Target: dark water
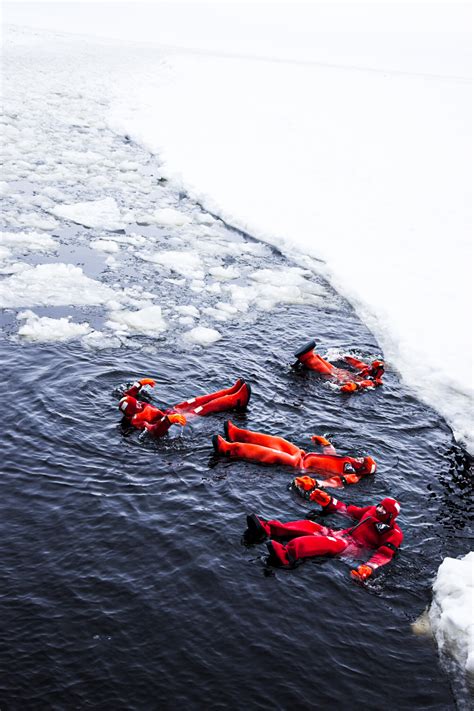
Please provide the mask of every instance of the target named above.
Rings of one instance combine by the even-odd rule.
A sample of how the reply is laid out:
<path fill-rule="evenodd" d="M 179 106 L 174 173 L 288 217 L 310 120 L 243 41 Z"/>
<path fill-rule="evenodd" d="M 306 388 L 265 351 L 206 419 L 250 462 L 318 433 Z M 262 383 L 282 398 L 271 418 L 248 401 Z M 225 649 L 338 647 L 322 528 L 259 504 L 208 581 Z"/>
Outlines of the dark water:
<path fill-rule="evenodd" d="M 448 676 L 431 639 L 414 636 L 410 626 L 431 600 L 431 583 L 443 557 L 465 554 L 468 547 L 468 483 L 465 457 L 442 418 L 412 397 L 389 368 L 383 388 L 351 397 L 341 396 L 311 373 L 296 373 L 289 367 L 294 349 L 314 335 L 322 347 L 354 348 L 364 355 L 382 356 L 373 337 L 348 304 L 324 284 L 326 298 L 315 304 L 281 304 L 269 311 L 250 310 L 220 328 L 225 337 L 208 348 L 184 346 L 177 324 L 158 338 L 137 337 L 117 348 L 89 350 L 80 343 L 41 345 L 19 343 L 11 338 L 18 328 L 15 309 L 3 313 L 1 347 L 4 418 L 0 502 L 1 577 L 0 704 L 1 711 L 39 709 L 173 709 L 181 704 L 192 709 L 440 709 L 468 708 L 467 694 L 458 675 Z M 363 506 L 390 494 L 401 501 L 405 545 L 396 560 L 363 588 L 349 579 L 350 562 L 338 559 L 308 561 L 294 571 L 271 571 L 264 566 L 265 546 L 245 547 L 240 542 L 247 512 L 289 520 L 306 515 L 309 506 L 285 489 L 294 472 L 242 462 L 215 461 L 210 436 L 222 430 L 227 414 L 198 419 L 158 442 L 121 432 L 114 388 L 138 375 L 157 378 L 156 402 L 170 405 L 190 396 L 226 387 L 241 375 L 253 386 L 253 396 L 247 414 L 231 416 L 241 426 L 282 435 L 307 449 L 311 433 L 328 433 L 341 453 L 374 455 L 379 465 L 376 476 L 342 492 L 340 498 Z M 104 257 L 88 248 L 88 239 L 105 235 L 60 221 L 54 232 L 61 244 L 56 254 L 23 257 L 32 264 L 59 261 L 81 264 L 89 277 L 153 289 L 159 303 L 202 303 L 203 293 L 187 292 L 130 252 L 116 272 L 106 270 Z M 100 150 L 106 143 L 110 156 L 130 150 L 159 193 L 141 194 L 141 209 L 170 189 L 153 179 L 156 169 L 142 151 L 97 128 L 63 125 L 45 124 L 37 136 L 50 141 L 52 153 L 70 145 Z M 56 186 L 78 191 L 70 202 L 113 195 L 122 207 L 133 204 L 128 187 L 114 187 L 109 164 L 103 169 L 111 183 L 103 194 L 76 179 Z M 291 266 L 280 254 L 265 249 L 260 255 L 242 252 L 224 262 L 244 269 Z M 106 317 L 103 308 L 35 307 L 36 314 L 57 317 L 69 314 L 100 329 Z M 128 229 L 167 244 L 178 238 L 165 229 L 135 224 Z M 84 99 L 51 94 L 51 123 L 56 110 Z M 22 196 L 42 192 L 27 177 L 14 185 Z M 250 239 L 223 229 L 225 240 L 248 244 Z M 191 209 L 187 198 L 169 193 L 179 208 Z M 34 123 L 33 110 L 44 116 L 43 95 L 27 118 Z M 17 208 L 7 197 L 8 217 L 14 221 Z M 332 517 L 333 526 L 344 525 L 343 518 Z M 10 120 L 20 122 L 20 110 Z"/>
<path fill-rule="evenodd" d="M 412 635 L 410 624 L 430 601 L 430 583 L 443 556 L 465 553 L 467 530 L 455 448 L 450 431 L 437 415 L 410 397 L 390 371 L 383 389 L 345 400 L 311 374 L 294 374 L 287 366 L 292 347 L 314 331 L 325 344 L 358 343 L 364 351 L 379 353 L 375 342 L 348 306 L 337 318 L 305 307 L 286 307 L 260 318 L 252 326 L 232 326 L 220 343 L 194 354 L 169 351 L 164 342 L 155 358 L 124 350 L 91 353 L 76 345 L 18 346 L 2 341 L 5 416 L 1 489 L 2 586 L 0 600 L 2 631 L 0 660 L 2 709 L 55 708 L 162 709 L 182 703 L 192 708 L 355 708 L 362 703 L 365 708 L 444 709 L 455 708 L 449 683 L 430 640 Z M 291 472 L 247 463 L 212 461 L 211 434 L 221 432 L 225 414 L 195 421 L 178 436 L 155 443 L 121 435 L 113 387 L 136 373 L 157 374 L 160 400 L 171 404 L 184 396 L 219 388 L 243 374 L 253 386 L 253 397 L 247 415 L 233 416 L 243 426 L 283 434 L 304 447 L 312 432 L 330 432 L 341 452 L 371 452 L 380 464 L 376 477 L 344 492 L 343 499 L 360 504 L 391 494 L 402 501 L 400 521 L 407 538 L 397 560 L 364 590 L 350 581 L 347 561 L 308 562 L 294 571 L 267 573 L 262 558 L 265 547 L 244 548 L 240 543 L 246 512 L 254 511 L 287 519 L 303 516 L 308 506 L 285 491 Z"/>

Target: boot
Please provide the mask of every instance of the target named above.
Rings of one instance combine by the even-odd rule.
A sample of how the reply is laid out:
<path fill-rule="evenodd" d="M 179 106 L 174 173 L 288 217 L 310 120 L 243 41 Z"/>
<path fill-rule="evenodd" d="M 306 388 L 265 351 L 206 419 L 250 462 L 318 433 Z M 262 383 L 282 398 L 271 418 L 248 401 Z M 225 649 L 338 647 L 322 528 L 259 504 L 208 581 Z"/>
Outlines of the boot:
<path fill-rule="evenodd" d="M 315 348 L 316 344 L 315 340 L 311 340 L 298 350 L 294 355 L 295 358 L 300 359 L 300 357 L 311 351 Z"/>
<path fill-rule="evenodd" d="M 223 456 L 229 456 L 228 447 L 227 448 L 228 443 L 220 435 L 216 434 L 212 436 L 212 443 L 214 450 L 215 454 Z"/>
<path fill-rule="evenodd" d="M 267 560 L 267 564 L 271 566 L 289 569 L 295 567 L 295 560 L 289 556 L 285 546 L 275 540 L 271 540 L 266 543 L 269 553 Z"/>
<path fill-rule="evenodd" d="M 235 407 L 236 411 L 243 411 L 246 409 L 251 396 L 251 387 L 245 380 L 243 384 L 237 393 L 237 401 Z"/>
<path fill-rule="evenodd" d="M 244 544 L 255 544 L 263 542 L 268 536 L 268 532 L 263 519 L 259 519 L 255 514 L 247 515 L 247 528 L 243 535 Z"/>

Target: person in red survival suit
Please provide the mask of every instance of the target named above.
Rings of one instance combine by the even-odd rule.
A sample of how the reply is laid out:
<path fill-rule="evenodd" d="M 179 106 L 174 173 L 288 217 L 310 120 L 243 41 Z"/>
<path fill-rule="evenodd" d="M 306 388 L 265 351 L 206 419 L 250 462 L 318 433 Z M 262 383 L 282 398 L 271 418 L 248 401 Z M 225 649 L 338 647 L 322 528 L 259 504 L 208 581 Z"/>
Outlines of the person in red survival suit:
<path fill-rule="evenodd" d="M 218 435 L 214 435 L 212 440 L 214 449 L 217 454 L 236 459 L 242 459 L 259 462 L 270 465 L 285 465 L 302 470 L 326 475 L 325 479 L 316 483 L 320 486 L 329 487 L 340 487 L 346 484 L 355 484 L 363 477 L 376 472 L 376 461 L 370 456 L 357 458 L 338 454 L 332 444 L 324 437 L 316 435 L 311 436 L 312 441 L 320 445 L 323 453 L 311 452 L 306 452 L 294 444 L 280 437 L 238 428 L 230 421 L 226 421 L 225 426 L 226 439 Z"/>
<path fill-rule="evenodd" d="M 400 505 L 394 498 L 386 497 L 377 505 L 362 507 L 347 505 L 321 490 L 316 490 L 314 499 L 322 506 L 325 513 L 336 512 L 346 514 L 358 523 L 343 530 L 334 530 L 311 520 L 306 519 L 282 523 L 277 520 L 267 520 L 252 514 L 247 517 L 247 529 L 244 534 L 244 542 L 248 544 L 262 542 L 269 537 L 267 544 L 269 554 L 267 562 L 276 567 L 292 568 L 303 559 L 316 556 L 332 556 L 344 553 L 357 557 L 363 549 L 373 549 L 373 553 L 365 564 L 360 565 L 350 572 L 353 578 L 363 581 L 370 577 L 376 569 L 390 562 L 402 543 L 403 534 L 395 520 L 400 511 Z M 285 545 L 274 538 L 289 540 Z"/>
<path fill-rule="evenodd" d="M 131 425 L 139 429 L 145 429 L 156 437 L 161 437 L 166 433 L 172 424 L 185 425 L 187 421 L 186 416 L 205 416 L 215 413 L 233 409 L 240 410 L 245 410 L 249 401 L 251 393 L 251 387 L 244 381 L 239 378 L 232 387 L 209 394 L 189 399 L 163 411 L 155 406 L 138 399 L 142 389 L 146 385 L 154 387 L 156 383 L 152 378 L 144 378 L 132 384 L 125 392 L 119 403 L 118 407 Z"/>
<path fill-rule="evenodd" d="M 384 362 L 381 360 L 375 360 L 369 365 L 351 356 L 345 356 L 344 359 L 353 370 L 347 370 L 336 367 L 313 351 L 316 345 L 315 340 L 312 340 L 295 353 L 296 361 L 295 366 L 302 365 L 306 368 L 316 371 L 327 378 L 339 384 L 341 392 L 354 392 L 358 390 L 377 387 L 381 385 L 384 372 Z"/>

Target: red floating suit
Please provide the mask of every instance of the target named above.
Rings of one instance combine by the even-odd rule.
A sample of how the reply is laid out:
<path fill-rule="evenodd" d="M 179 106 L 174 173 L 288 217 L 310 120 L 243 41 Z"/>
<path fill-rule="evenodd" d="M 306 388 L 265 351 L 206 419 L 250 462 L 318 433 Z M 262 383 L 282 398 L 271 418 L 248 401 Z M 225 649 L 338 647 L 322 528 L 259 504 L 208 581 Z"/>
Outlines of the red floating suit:
<path fill-rule="evenodd" d="M 204 416 L 228 410 L 246 410 L 251 394 L 251 387 L 242 380 L 238 379 L 232 387 L 209 394 L 189 399 L 163 411 L 155 406 L 137 399 L 143 385 L 149 385 L 153 387 L 155 383 L 150 379 L 144 379 L 134 383 L 125 393 L 119 403 L 119 408 L 131 425 L 139 429 L 146 429 L 155 436 L 160 437 L 166 433 L 172 424 L 185 425 L 188 418 L 194 416 Z"/>
<path fill-rule="evenodd" d="M 320 436 L 313 436 L 313 440 L 322 447 L 322 453 L 312 452 L 307 453 L 292 443 L 280 437 L 238 428 L 232 422 L 228 421 L 225 426 L 227 440 L 216 434 L 213 439 L 213 445 L 216 453 L 234 459 L 244 459 L 270 465 L 284 465 L 308 472 L 329 475 L 324 482 L 318 482 L 318 485 L 337 487 L 346 484 L 356 483 L 364 476 L 375 473 L 376 469 L 375 460 L 371 457 L 354 457 L 338 455 L 335 449 L 328 440 Z"/>
<path fill-rule="evenodd" d="M 344 359 L 353 370 L 348 370 L 336 367 L 328 361 L 324 359 L 318 354 L 313 351 L 316 345 L 314 340 L 308 343 L 296 353 L 297 363 L 302 365 L 306 368 L 316 371 L 325 377 L 339 384 L 342 392 L 353 392 L 357 390 L 377 387 L 382 384 L 382 379 L 384 372 L 384 362 L 381 360 L 375 360 L 369 365 L 351 356 L 345 356 Z"/>
<path fill-rule="evenodd" d="M 372 574 L 375 569 L 386 564 L 391 560 L 403 541 L 403 534 L 395 520 L 400 510 L 400 505 L 395 499 L 388 497 L 384 499 L 377 505 L 362 507 L 348 505 L 334 498 L 328 497 L 329 501 L 324 507 L 325 512 L 336 512 L 347 515 L 356 521 L 355 525 L 341 530 L 334 530 L 316 522 L 305 519 L 283 523 L 277 520 L 266 520 L 253 514 L 247 517 L 247 529 L 243 537 L 247 543 L 260 542 L 268 536 L 269 563 L 277 566 L 292 567 L 301 559 L 323 555 L 336 555 L 346 551 L 352 555 L 359 555 L 362 550 L 369 549 L 374 550 L 367 563 L 352 571 L 352 576 L 357 579 L 364 580 Z M 286 544 L 273 539 L 287 540 Z"/>

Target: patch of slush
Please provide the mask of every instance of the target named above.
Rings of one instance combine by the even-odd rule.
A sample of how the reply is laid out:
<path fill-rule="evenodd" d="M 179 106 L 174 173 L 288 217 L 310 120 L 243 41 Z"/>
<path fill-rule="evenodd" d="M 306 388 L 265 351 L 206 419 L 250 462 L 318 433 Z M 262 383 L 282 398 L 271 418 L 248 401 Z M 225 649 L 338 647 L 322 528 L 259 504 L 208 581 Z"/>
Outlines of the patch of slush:
<path fill-rule="evenodd" d="M 62 155 L 64 162 L 72 163 L 78 165 L 86 166 L 91 164 L 95 164 L 100 161 L 104 157 L 100 154 L 92 151 L 83 151 L 65 150 Z"/>
<path fill-rule="evenodd" d="M 87 322 L 81 323 L 75 323 L 71 322 L 70 317 L 55 319 L 48 317 L 40 317 L 31 310 L 18 313 L 17 319 L 26 321 L 18 330 L 18 335 L 30 341 L 37 342 L 63 342 L 72 340 L 83 336 L 91 331 L 91 328 Z"/>
<path fill-rule="evenodd" d="M 22 213 L 16 216 L 7 213 L 6 218 L 10 225 L 14 227 L 24 228 L 25 227 L 36 229 L 50 230 L 55 229 L 58 225 L 57 221 L 54 218 L 35 213 Z"/>
<path fill-rule="evenodd" d="M 4 181 L 0 181 L 0 195 L 6 195 L 12 191 L 10 186 L 8 182 Z"/>
<path fill-rule="evenodd" d="M 474 679 L 474 617 L 473 613 L 474 593 L 474 552 L 470 552 L 461 559 L 445 558 L 439 567 L 436 579 L 433 585 L 433 600 L 429 612 L 430 624 L 440 650 L 454 657 L 465 672 Z"/>
<path fill-rule="evenodd" d="M 216 329 L 200 326 L 198 326 L 184 333 L 184 338 L 187 342 L 198 345 L 204 346 L 209 346 L 222 338 L 222 335 Z"/>
<path fill-rule="evenodd" d="M 90 305 L 104 304 L 118 295 L 111 288 L 84 275 L 82 268 L 67 264 L 44 264 L 24 269 L 19 273 L 6 278 L 0 282 L 0 308 L 15 308 L 27 306 Z"/>
<path fill-rule="evenodd" d="M 73 204 L 63 204 L 52 208 L 51 212 L 57 216 L 67 219 L 90 228 L 99 228 L 110 230 L 123 229 L 125 225 L 118 206 L 114 198 L 107 197 L 100 200 L 81 202 Z"/>

